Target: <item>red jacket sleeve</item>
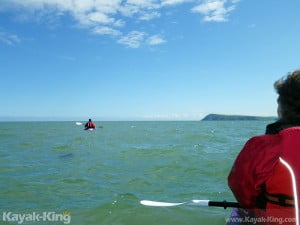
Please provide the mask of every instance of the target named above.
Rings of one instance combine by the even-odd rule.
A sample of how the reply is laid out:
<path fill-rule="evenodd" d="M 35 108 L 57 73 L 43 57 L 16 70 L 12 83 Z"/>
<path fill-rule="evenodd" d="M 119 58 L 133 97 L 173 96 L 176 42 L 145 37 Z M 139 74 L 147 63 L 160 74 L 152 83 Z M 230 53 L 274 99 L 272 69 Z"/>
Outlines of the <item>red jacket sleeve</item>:
<path fill-rule="evenodd" d="M 247 142 L 242 150 L 236 159 L 228 178 L 228 184 L 237 200 L 241 204 L 243 208 L 256 208 L 256 199 L 261 193 L 261 187 L 264 182 L 271 176 L 273 169 L 278 161 L 279 153 L 279 140 L 278 135 L 265 135 L 252 138 Z"/>

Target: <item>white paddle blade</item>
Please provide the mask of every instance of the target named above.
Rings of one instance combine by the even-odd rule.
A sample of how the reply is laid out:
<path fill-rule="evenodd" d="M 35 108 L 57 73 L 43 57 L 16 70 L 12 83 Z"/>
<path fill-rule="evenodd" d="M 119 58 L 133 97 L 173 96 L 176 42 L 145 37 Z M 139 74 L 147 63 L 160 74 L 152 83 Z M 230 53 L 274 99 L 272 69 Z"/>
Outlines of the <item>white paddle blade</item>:
<path fill-rule="evenodd" d="M 77 122 L 74 124 L 78 125 L 82 125 L 82 123 L 81 122 Z"/>
<path fill-rule="evenodd" d="M 190 204 L 188 205 L 206 206 L 209 206 L 209 200 L 192 200 Z"/>
<path fill-rule="evenodd" d="M 165 207 L 176 206 L 180 205 L 185 204 L 185 202 L 181 203 L 176 203 L 162 202 L 158 202 L 146 200 L 143 200 L 139 202 L 143 205 L 150 206 Z"/>

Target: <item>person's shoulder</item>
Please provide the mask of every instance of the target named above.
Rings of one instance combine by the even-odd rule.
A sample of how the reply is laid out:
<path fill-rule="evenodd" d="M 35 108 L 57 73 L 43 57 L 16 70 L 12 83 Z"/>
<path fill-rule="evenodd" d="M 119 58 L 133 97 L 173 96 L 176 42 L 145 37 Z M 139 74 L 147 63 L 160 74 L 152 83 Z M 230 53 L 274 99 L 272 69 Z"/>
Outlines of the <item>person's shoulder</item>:
<path fill-rule="evenodd" d="M 271 159 L 275 159 L 280 151 L 280 138 L 276 135 L 270 135 L 269 134 L 265 135 L 255 136 L 249 139 L 244 146 L 244 147 L 240 153 L 240 158 L 244 160 L 241 161 L 245 162 L 245 161 L 254 163 L 255 161 L 255 165 L 260 164 L 265 162 L 265 160 Z"/>
<path fill-rule="evenodd" d="M 273 141 L 278 139 L 279 137 L 279 135 L 277 134 L 264 134 L 262 135 L 254 136 L 249 139 L 248 141 L 255 142 L 260 142 Z"/>
<path fill-rule="evenodd" d="M 251 138 L 247 141 L 247 142 L 245 146 L 249 148 L 262 149 L 266 148 L 270 148 L 270 147 L 279 145 L 280 141 L 280 138 L 278 134 L 266 134 L 264 135 L 255 136 Z"/>

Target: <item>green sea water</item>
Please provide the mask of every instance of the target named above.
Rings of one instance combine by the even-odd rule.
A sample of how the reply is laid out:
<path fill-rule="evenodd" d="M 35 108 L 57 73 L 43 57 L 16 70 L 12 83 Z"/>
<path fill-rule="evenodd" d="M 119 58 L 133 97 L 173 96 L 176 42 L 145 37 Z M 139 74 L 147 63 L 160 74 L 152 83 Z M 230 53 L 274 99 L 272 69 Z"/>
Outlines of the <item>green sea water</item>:
<path fill-rule="evenodd" d="M 226 200 L 235 201 L 227 185 L 227 176 L 238 153 L 249 138 L 264 133 L 266 125 L 272 121 L 200 121 L 196 122 L 96 122 L 98 126 L 103 126 L 92 132 L 84 130 L 73 122 L 0 122 L 0 224 L 17 224 L 17 222 L 7 222 L 3 221 L 2 213 L 10 211 L 14 213 L 71 212 L 71 224 L 82 225 L 209 225 L 225 224 L 225 219 L 230 213 L 230 209 L 188 206 L 159 208 L 142 206 L 138 202 L 144 199 L 158 201 L 180 202 L 195 199 Z M 22 224 L 63 224 L 63 222 L 26 221 Z"/>

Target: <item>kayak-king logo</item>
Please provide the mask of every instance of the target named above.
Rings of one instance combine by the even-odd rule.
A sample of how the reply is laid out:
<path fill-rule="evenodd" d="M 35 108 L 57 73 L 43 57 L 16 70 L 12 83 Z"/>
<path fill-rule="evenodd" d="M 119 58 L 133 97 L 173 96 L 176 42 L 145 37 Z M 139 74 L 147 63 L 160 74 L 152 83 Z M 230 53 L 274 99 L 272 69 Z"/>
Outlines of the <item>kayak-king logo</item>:
<path fill-rule="evenodd" d="M 64 224 L 70 224 L 71 222 L 71 214 L 69 211 L 65 211 L 61 213 L 51 212 L 45 212 L 39 213 L 35 212 L 27 213 L 16 213 L 8 211 L 9 212 L 3 212 L 2 215 L 2 220 L 8 222 L 14 222 L 18 224 L 22 224 L 25 222 L 60 222 Z"/>

